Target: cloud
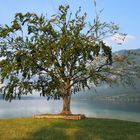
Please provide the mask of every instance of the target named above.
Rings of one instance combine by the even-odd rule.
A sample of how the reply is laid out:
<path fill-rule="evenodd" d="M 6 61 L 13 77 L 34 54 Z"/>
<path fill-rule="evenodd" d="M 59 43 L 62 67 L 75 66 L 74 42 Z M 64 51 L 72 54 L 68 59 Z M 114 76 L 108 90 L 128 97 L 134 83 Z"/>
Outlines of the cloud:
<path fill-rule="evenodd" d="M 123 43 L 131 41 L 135 39 L 135 36 L 131 35 L 126 35 L 126 36 L 119 34 L 115 34 L 115 35 L 111 37 L 111 40 L 117 43 Z"/>
<path fill-rule="evenodd" d="M 135 39 L 135 36 L 131 35 L 127 35 L 125 39 L 125 42 L 127 42 L 131 41 Z"/>
<path fill-rule="evenodd" d="M 127 35 L 125 36 L 121 34 L 116 34 L 111 37 L 105 39 L 104 42 L 107 44 L 105 45 L 111 46 L 115 44 L 118 44 L 129 43 L 129 42 L 134 40 L 135 38 L 135 36 L 131 35 Z"/>

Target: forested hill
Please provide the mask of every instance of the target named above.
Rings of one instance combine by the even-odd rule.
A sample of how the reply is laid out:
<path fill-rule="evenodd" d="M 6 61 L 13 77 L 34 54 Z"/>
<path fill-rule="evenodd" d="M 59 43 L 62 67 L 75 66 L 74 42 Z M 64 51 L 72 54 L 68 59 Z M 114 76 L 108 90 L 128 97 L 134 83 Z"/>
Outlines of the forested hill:
<path fill-rule="evenodd" d="M 129 53 L 129 57 L 134 61 L 136 61 L 134 62 L 140 66 L 140 49 L 136 49 L 134 50 L 123 50 L 113 53 L 115 54 L 124 55 L 128 55 Z"/>
<path fill-rule="evenodd" d="M 140 103 L 140 75 L 136 81 L 135 79 L 135 83 L 134 87 L 128 86 L 125 87 L 121 85 L 113 85 L 111 88 L 108 84 L 107 86 L 106 84 L 96 88 L 96 92 L 94 88 L 91 89 L 86 91 L 85 95 L 83 91 L 83 94 L 75 95 L 74 99 L 75 98 L 76 98 L 80 96 L 81 98 L 88 99 L 100 99 L 107 100 L 105 99 L 110 100 L 139 100 Z M 139 65 L 140 67 L 140 49 L 137 49 L 133 50 L 127 51 L 129 50 L 123 50 L 113 53 L 113 55 L 127 55 L 129 54 L 130 59 L 134 61 L 136 65 Z"/>

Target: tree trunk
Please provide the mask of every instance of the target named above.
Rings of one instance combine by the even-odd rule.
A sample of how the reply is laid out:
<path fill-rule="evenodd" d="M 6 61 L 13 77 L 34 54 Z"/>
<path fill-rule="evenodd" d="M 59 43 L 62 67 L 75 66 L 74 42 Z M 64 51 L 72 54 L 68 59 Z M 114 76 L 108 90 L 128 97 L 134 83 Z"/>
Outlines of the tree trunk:
<path fill-rule="evenodd" d="M 71 99 L 71 95 L 65 95 L 63 98 L 63 108 L 61 114 L 65 114 L 66 115 L 71 114 L 70 105 Z"/>
<path fill-rule="evenodd" d="M 70 80 L 68 77 L 65 81 L 65 89 L 64 87 L 65 91 L 65 92 L 63 96 L 63 108 L 61 114 L 66 114 L 64 115 L 72 114 L 70 108 L 71 99 L 70 88 Z"/>

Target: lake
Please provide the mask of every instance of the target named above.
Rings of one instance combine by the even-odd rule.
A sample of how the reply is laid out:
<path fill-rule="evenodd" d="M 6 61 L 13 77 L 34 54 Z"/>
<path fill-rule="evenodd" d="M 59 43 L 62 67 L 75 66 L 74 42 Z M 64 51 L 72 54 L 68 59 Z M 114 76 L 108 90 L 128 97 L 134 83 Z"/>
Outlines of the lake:
<path fill-rule="evenodd" d="M 131 103 L 125 102 L 116 102 L 104 101 L 100 101 L 84 99 L 72 99 L 71 107 L 72 113 L 81 114 L 79 113 L 84 114 L 88 117 L 105 118 L 110 118 L 114 119 L 127 120 L 131 121 L 140 122 L 140 103 L 136 102 L 129 102 Z M 15 100 L 10 103 L 3 100 L 0 100 L 0 118 L 6 118 L 25 117 L 30 117 L 34 114 L 53 113 L 58 113 L 61 111 L 62 107 L 62 101 L 58 100 L 53 101 L 53 100 L 48 101 L 44 99 L 29 99 L 25 100 Z"/>

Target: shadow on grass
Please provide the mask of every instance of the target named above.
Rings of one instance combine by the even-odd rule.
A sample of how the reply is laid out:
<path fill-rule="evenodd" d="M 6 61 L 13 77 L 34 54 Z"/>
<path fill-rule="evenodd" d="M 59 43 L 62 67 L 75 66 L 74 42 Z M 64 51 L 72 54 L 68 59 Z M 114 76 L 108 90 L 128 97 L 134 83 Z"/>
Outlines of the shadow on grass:
<path fill-rule="evenodd" d="M 64 140 L 62 139 L 67 140 L 68 138 L 64 132 L 62 131 L 64 130 L 60 130 L 59 128 L 59 130 L 54 127 L 56 126 L 52 127 L 43 127 L 39 130 L 31 135 L 29 138 L 29 140 Z"/>
<path fill-rule="evenodd" d="M 40 128 L 31 134 L 30 135 L 26 140 L 138 140 L 140 139 L 140 135 L 135 135 L 138 134 L 139 134 L 140 126 L 139 124 L 124 122 L 120 121 L 108 120 L 92 119 L 94 120 L 89 119 L 85 119 L 85 120 L 76 121 L 66 120 L 62 120 L 51 123 L 51 125 L 46 125 Z"/>
<path fill-rule="evenodd" d="M 52 124 L 50 125 L 52 126 L 47 126 L 47 125 L 38 129 L 35 133 L 34 131 L 32 134 L 31 133 L 27 139 L 23 139 L 26 140 L 103 140 L 99 138 L 96 134 L 93 137 L 91 130 L 90 132 L 90 127 L 88 128 L 87 126 L 81 125 L 80 125 L 82 121 L 63 120 L 61 120 L 56 122 Z"/>

